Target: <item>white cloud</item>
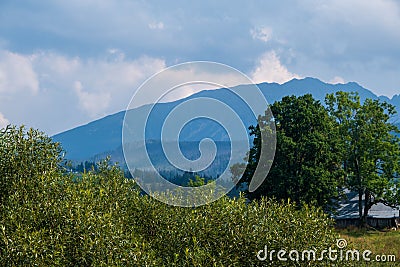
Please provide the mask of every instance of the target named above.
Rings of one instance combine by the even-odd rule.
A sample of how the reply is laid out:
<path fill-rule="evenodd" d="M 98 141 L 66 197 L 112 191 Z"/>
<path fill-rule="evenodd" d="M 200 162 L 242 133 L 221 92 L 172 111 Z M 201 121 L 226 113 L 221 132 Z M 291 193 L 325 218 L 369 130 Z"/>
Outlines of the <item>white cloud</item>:
<path fill-rule="evenodd" d="M 0 128 L 2 128 L 6 127 L 9 123 L 9 122 L 4 116 L 1 112 L 0 114 Z"/>
<path fill-rule="evenodd" d="M 338 76 L 336 76 L 330 80 L 329 83 L 334 84 L 344 84 L 345 82 L 345 81 L 342 77 Z"/>
<path fill-rule="evenodd" d="M 95 117 L 103 112 L 108 108 L 111 98 L 111 94 L 109 92 L 91 93 L 88 92 L 84 90 L 83 89 L 82 83 L 80 81 L 76 81 L 74 85 L 74 88 L 77 95 L 79 99 L 79 101 L 83 109 L 88 112 L 91 117 Z"/>
<path fill-rule="evenodd" d="M 37 93 L 39 89 L 39 84 L 37 76 L 33 69 L 32 62 L 32 57 L 26 56 L 21 55 L 7 51 L 0 51 L 0 92 L 4 92 L 11 93 L 17 91 L 27 91 L 33 93 Z"/>
<path fill-rule="evenodd" d="M 49 133 L 59 132 L 66 129 L 125 109 L 134 93 L 143 81 L 165 67 L 165 60 L 144 56 L 134 59 L 127 59 L 122 51 L 115 49 L 104 53 L 102 57 L 85 59 L 78 57 L 71 57 L 52 52 L 43 51 L 28 55 L 14 53 L 7 51 L 0 51 L 0 106 L 4 111 L 15 114 L 13 123 L 31 125 Z M 27 95 L 27 91 L 35 93 Z M 68 112 L 67 119 L 65 113 Z M 66 124 L 68 119 L 70 124 Z"/>
<path fill-rule="evenodd" d="M 148 26 L 149 28 L 153 30 L 156 29 L 160 30 L 164 29 L 164 23 L 162 22 L 151 22 L 153 23 L 149 23 Z"/>
<path fill-rule="evenodd" d="M 211 62 L 207 64 L 204 62 L 197 64 L 193 61 L 192 64 L 182 64 L 172 68 L 167 68 L 162 74 L 154 76 L 154 78 L 148 81 L 135 96 L 134 101 L 130 104 L 130 108 L 134 108 L 145 104 L 161 102 L 168 102 L 183 98 L 203 90 L 216 89 L 223 87 L 228 88 L 239 85 L 252 83 L 248 77 L 228 66 L 221 64 L 215 64 Z"/>
<path fill-rule="evenodd" d="M 263 54 L 260 58 L 255 69 L 251 72 L 250 76 L 254 82 L 258 83 L 265 82 L 272 82 L 283 83 L 290 80 L 294 78 L 300 78 L 300 76 L 294 73 L 291 73 L 280 61 L 279 57 L 277 56 L 275 51 L 270 51 Z"/>
<path fill-rule="evenodd" d="M 95 118 L 111 112 L 116 112 L 124 109 L 127 105 L 135 90 L 146 78 L 165 67 L 165 63 L 163 60 L 149 57 L 142 57 L 135 60 L 127 60 L 123 52 L 117 49 L 111 49 L 104 58 L 84 60 L 78 57 L 71 58 L 53 53 L 41 53 L 34 56 L 34 63 L 35 69 L 40 77 L 41 85 L 45 91 L 54 90 L 65 90 L 65 93 L 72 90 L 77 97 L 82 110 L 86 111 L 91 118 Z"/>
<path fill-rule="evenodd" d="M 254 28 L 250 30 L 250 33 L 253 39 L 257 39 L 262 41 L 264 42 L 268 42 L 272 37 L 272 29 L 269 27 L 261 27 L 257 28 Z"/>

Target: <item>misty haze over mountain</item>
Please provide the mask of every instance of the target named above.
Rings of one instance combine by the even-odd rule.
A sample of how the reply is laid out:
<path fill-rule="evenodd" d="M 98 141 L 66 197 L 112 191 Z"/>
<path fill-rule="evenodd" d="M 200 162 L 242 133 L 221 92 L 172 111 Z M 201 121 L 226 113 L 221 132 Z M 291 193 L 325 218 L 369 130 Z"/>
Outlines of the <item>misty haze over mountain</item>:
<path fill-rule="evenodd" d="M 125 110 L 53 136 L 54 141 L 60 142 L 67 153 L 66 157 L 74 162 L 89 160 L 99 160 L 107 155 L 111 155 L 112 160 L 124 163 L 122 148 L 122 128 Z M 235 109 L 246 128 L 256 124 L 256 119 L 237 96 L 228 89 L 205 90 L 182 99 L 167 103 L 159 103 L 154 106 L 150 105 L 145 105 L 128 111 L 138 130 L 142 130 L 145 122 L 145 116 L 150 108 L 153 108 L 153 116 L 148 121 L 146 132 L 146 144 L 149 154 L 157 155 L 158 167 L 162 168 L 168 165 L 165 158 L 158 157 L 162 150 L 160 134 L 162 125 L 170 111 L 179 104 L 190 99 L 203 97 L 215 99 L 223 102 Z M 303 79 L 294 79 L 283 84 L 273 83 L 262 83 L 258 85 L 260 89 L 270 104 L 288 95 L 297 95 L 312 94 L 314 98 L 320 100 L 323 104 L 326 94 L 341 91 L 358 93 L 362 101 L 368 98 L 377 99 L 388 102 L 400 109 L 400 95 L 396 95 L 390 99 L 384 96 L 378 96 L 354 82 L 343 84 L 328 84 L 314 78 L 305 78 Z M 182 152 L 187 158 L 192 159 L 199 157 L 199 142 L 205 138 L 209 138 L 216 142 L 217 151 L 217 169 L 223 165 L 230 153 L 229 136 L 222 126 L 212 120 L 200 118 L 192 121 L 182 128 L 179 138 Z M 130 136 L 132 149 L 143 146 L 143 142 L 134 131 Z M 393 119 L 394 123 L 400 125 L 400 117 L 398 113 Z M 246 85 L 240 85 L 234 89 L 241 90 L 248 89 Z M 141 159 L 136 158 L 136 163 L 139 167 Z M 242 125 L 235 125 L 239 130 Z M 234 160 L 238 161 L 243 159 L 239 157 Z M 235 151 L 231 156 L 235 157 Z"/>

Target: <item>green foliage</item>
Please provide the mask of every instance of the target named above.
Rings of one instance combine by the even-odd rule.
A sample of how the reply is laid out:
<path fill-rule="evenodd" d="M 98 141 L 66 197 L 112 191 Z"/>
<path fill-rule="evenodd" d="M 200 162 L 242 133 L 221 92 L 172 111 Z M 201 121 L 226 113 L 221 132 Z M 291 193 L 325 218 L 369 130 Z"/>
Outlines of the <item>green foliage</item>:
<path fill-rule="evenodd" d="M 245 198 L 235 200 L 225 197 L 209 205 L 193 209 L 167 206 L 153 201 L 152 224 L 147 223 L 139 225 L 147 229 L 148 224 L 152 226 L 153 231 L 149 239 L 152 249 L 158 252 L 162 257 L 166 266 L 268 266 L 286 265 L 276 261 L 272 262 L 260 262 L 255 255 L 267 245 L 269 249 L 294 249 L 303 250 L 307 248 L 315 248 L 319 250 L 329 247 L 335 243 L 335 234 L 331 227 L 332 222 L 319 210 L 306 206 L 298 211 L 293 203 L 278 203 L 274 201 L 264 199 L 246 204 Z M 289 262 L 286 266 L 293 266 L 294 262 Z"/>
<path fill-rule="evenodd" d="M 205 180 L 206 179 L 199 176 L 200 175 L 195 175 L 195 178 L 194 179 L 190 179 L 187 186 L 192 187 L 198 187 L 202 186 L 206 184 Z"/>
<path fill-rule="evenodd" d="M 302 202 L 315 204 L 327 210 L 332 209 L 334 202 L 339 196 L 339 188 L 341 184 L 340 158 L 338 142 L 338 132 L 334 119 L 329 117 L 328 113 L 319 101 L 314 100 L 311 95 L 284 97 L 281 101 L 275 102 L 271 107 L 275 120 L 276 128 L 277 144 L 274 162 L 269 173 L 261 187 L 254 192 L 247 193 L 250 198 L 258 198 L 262 196 L 268 196 L 280 199 L 291 199 L 300 205 Z M 249 154 L 249 162 L 241 182 L 249 183 L 252 178 L 255 168 L 258 163 L 261 144 L 260 140 L 262 131 L 266 131 L 265 127 L 269 127 L 267 116 L 259 118 L 259 125 L 250 127 L 251 134 L 255 136 L 254 145 Z M 241 166 L 234 166 L 231 172 L 235 173 Z"/>
<path fill-rule="evenodd" d="M 129 225 L 130 219 L 127 215 L 130 211 L 130 206 L 139 196 L 138 191 L 133 191 L 133 181 L 125 179 L 118 167 L 101 164 L 99 173 L 90 172 L 84 175 L 78 180 L 68 175 L 54 174 L 45 174 L 38 176 L 36 184 L 30 183 L 19 184 L 16 191 L 9 195 L 9 199 L 0 222 L 0 258 L 2 263 L 6 263 L 10 266 L 35 266 L 89 266 L 132 265 L 145 259 L 151 254 L 146 252 L 147 248 Z"/>
<path fill-rule="evenodd" d="M 24 127 L 8 126 L 0 131 L 0 213 L 1 211 L 1 206 L 6 200 L 9 193 L 15 191 L 15 183 L 25 183 L 33 186 L 37 181 L 38 176 L 59 171 L 59 165 L 62 159 L 61 155 L 62 150 L 59 144 L 54 142 L 47 136 L 38 130 L 30 129 L 26 131 Z"/>
<path fill-rule="evenodd" d="M 271 200 L 263 199 L 249 203 L 242 197 L 238 199 L 231 199 L 224 197 L 208 205 L 195 208 L 188 208 L 168 206 L 146 195 L 141 195 L 132 179 L 126 179 L 118 166 L 111 166 L 107 160 L 100 163 L 96 171 L 91 171 L 78 177 L 57 172 L 38 172 L 30 179 L 17 179 L 13 184 L 14 190 L 9 192 L 0 217 L 0 262 L 2 266 L 244 266 L 309 265 L 309 262 L 262 262 L 257 259 L 257 252 L 267 246 L 271 249 L 313 249 L 321 250 L 334 246 L 336 235 L 333 230 L 331 220 L 320 210 L 307 205 L 298 210 L 291 202 L 281 203 Z M 319 264 L 327 265 L 326 261 Z"/>
<path fill-rule="evenodd" d="M 341 188 L 345 187 L 359 194 L 359 211 L 360 221 L 365 224 L 369 209 L 375 204 L 380 203 L 391 206 L 400 205 L 400 139 L 396 135 L 400 130 L 390 122 L 390 118 L 396 113 L 395 106 L 377 100 L 367 99 L 362 104 L 358 95 L 353 93 L 337 92 L 326 97 L 326 108 L 318 101 L 314 100 L 310 94 L 298 97 L 288 96 L 273 104 L 271 108 L 276 126 L 277 145 L 274 162 L 270 171 L 263 184 L 255 192 L 248 192 L 248 198 L 258 198 L 262 196 L 271 196 L 281 199 L 291 199 L 298 203 L 304 202 L 322 207 L 326 210 L 334 210 L 335 201 L 340 197 Z M 249 184 L 258 164 L 266 164 L 259 161 L 263 133 L 271 129 L 269 116 L 264 116 L 259 119 L 258 126 L 250 126 L 250 134 L 254 136 L 254 144 L 249 153 L 249 160 L 247 165 L 239 164 L 232 166 L 233 179 Z M 236 175 L 245 168 L 243 177 Z"/>
<path fill-rule="evenodd" d="M 336 119 L 341 138 L 340 143 L 344 146 L 341 154 L 344 170 L 346 173 L 346 185 L 351 189 L 359 193 L 359 213 L 360 219 L 364 224 L 368 215 L 368 211 L 375 203 L 383 203 L 387 205 L 400 205 L 400 186 L 398 181 L 400 170 L 400 139 L 393 134 L 399 133 L 399 129 L 390 122 L 390 118 L 396 113 L 395 107 L 387 103 L 376 100 L 368 99 L 361 105 L 359 95 L 342 92 L 326 96 L 326 102 L 330 115 Z M 362 195 L 366 199 L 362 202 Z"/>

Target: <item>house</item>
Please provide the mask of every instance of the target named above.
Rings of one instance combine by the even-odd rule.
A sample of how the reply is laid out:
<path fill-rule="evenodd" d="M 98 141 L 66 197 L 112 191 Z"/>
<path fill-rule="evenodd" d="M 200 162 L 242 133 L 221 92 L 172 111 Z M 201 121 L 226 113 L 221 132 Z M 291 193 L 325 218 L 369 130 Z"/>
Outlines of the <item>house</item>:
<path fill-rule="evenodd" d="M 367 222 L 371 227 L 378 228 L 391 228 L 393 227 L 400 228 L 400 206 L 393 208 L 385 205 L 381 203 L 379 203 L 372 206 L 368 213 Z M 358 225 L 359 220 L 358 205 L 358 193 L 354 192 L 346 191 L 347 198 L 339 203 L 339 209 L 338 207 L 337 212 L 333 217 L 336 222 L 336 226 L 340 228 L 344 228 L 352 225 L 354 226 Z"/>

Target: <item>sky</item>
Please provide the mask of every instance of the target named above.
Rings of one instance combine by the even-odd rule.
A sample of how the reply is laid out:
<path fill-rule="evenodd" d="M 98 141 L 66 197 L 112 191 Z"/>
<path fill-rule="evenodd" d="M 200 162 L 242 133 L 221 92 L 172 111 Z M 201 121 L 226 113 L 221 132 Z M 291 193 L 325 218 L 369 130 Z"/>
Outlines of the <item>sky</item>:
<path fill-rule="evenodd" d="M 332 83 L 343 83 L 354 81 L 378 95 L 392 96 L 400 92 L 400 1 L 392 0 L 301 0 L 263 1 L 259 0 L 241 1 L 175 1 L 75 0 L 66 1 L 56 0 L 0 0 L 0 127 L 10 124 L 31 126 L 52 135 L 102 117 L 125 109 L 137 88 L 149 77 L 167 67 L 180 63 L 192 61 L 213 61 L 229 65 L 248 75 L 255 82 L 274 82 L 283 83 L 294 78 L 313 77 Z"/>

